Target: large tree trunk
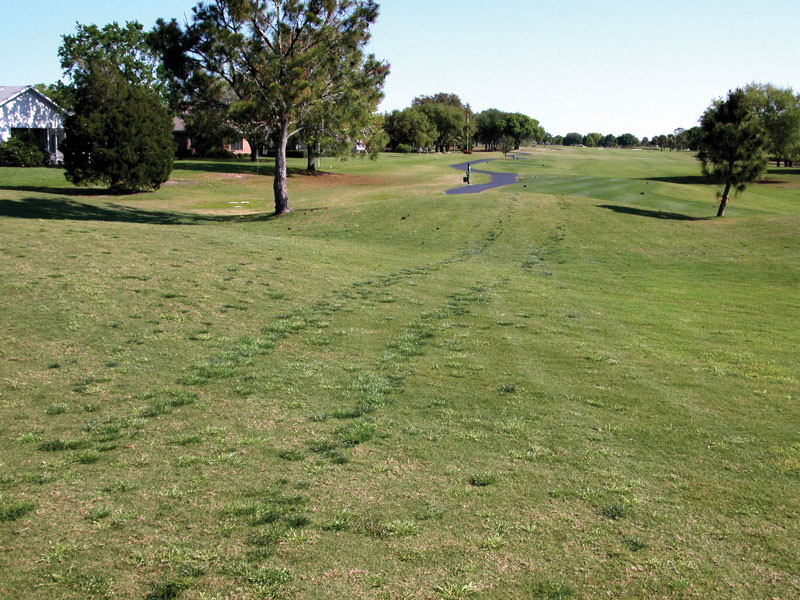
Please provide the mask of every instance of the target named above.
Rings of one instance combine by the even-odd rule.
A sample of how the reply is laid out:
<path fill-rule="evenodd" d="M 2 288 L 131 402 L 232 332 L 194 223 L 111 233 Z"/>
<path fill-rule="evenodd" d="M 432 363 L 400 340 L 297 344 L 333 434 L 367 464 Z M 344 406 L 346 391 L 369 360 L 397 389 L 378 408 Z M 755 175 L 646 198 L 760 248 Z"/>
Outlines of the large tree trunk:
<path fill-rule="evenodd" d="M 275 205 L 275 214 L 279 215 L 291 212 L 289 204 L 287 185 L 287 177 L 286 150 L 288 138 L 288 122 L 284 121 L 280 125 L 278 130 L 275 135 L 276 150 L 274 180 L 273 186 Z"/>
<path fill-rule="evenodd" d="M 306 170 L 309 172 L 316 172 L 316 157 L 317 155 L 313 147 L 313 143 L 307 144 L 307 166 Z"/>
<path fill-rule="evenodd" d="M 251 162 L 258 162 L 258 147 L 256 141 L 256 137 L 254 136 L 250 139 L 248 139 L 248 144 L 249 142 L 251 148 L 250 157 Z"/>
<path fill-rule="evenodd" d="M 727 204 L 731 187 L 731 182 L 726 182 L 718 210 L 717 217 L 723 217 Z"/>

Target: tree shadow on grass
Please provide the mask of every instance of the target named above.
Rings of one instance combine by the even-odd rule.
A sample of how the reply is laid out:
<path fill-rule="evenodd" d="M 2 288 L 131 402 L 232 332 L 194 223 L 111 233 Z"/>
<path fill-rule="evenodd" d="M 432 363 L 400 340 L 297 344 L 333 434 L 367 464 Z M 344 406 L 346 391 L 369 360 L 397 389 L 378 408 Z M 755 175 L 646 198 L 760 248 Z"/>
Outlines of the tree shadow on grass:
<path fill-rule="evenodd" d="M 0 217 L 31 219 L 70 220 L 116 222 L 168 225 L 196 225 L 214 223 L 267 221 L 275 218 L 275 214 L 267 213 L 244 215 L 204 215 L 144 210 L 116 204 L 107 204 L 99 205 L 64 199 L 24 198 L 20 200 L 0 199 Z"/>
<path fill-rule="evenodd" d="M 123 194 L 115 194 L 107 189 L 101 188 L 85 188 L 73 186 L 66 186 L 62 187 L 54 186 L 7 185 L 0 185 L 0 190 L 38 193 L 65 196 L 80 196 L 84 197 L 99 196 L 118 196 Z"/>
<path fill-rule="evenodd" d="M 790 167 L 783 167 L 775 168 L 777 167 L 772 167 L 767 169 L 767 175 L 800 175 L 800 168 Z"/>
<path fill-rule="evenodd" d="M 640 180 L 688 185 L 722 186 L 722 183 L 701 175 L 689 175 L 687 176 L 649 177 L 640 179 Z M 786 184 L 790 182 L 782 178 L 775 179 L 771 176 L 779 176 L 796 175 L 800 174 L 800 169 L 786 168 L 769 168 L 766 172 L 765 176 L 754 183 L 761 184 Z"/>
<path fill-rule="evenodd" d="M 670 183 L 690 185 L 715 185 L 715 182 L 710 178 L 700 175 L 690 175 L 686 176 L 653 177 L 641 178 L 641 180 L 649 181 Z"/>
<path fill-rule="evenodd" d="M 274 176 L 274 159 L 268 159 L 263 162 L 226 161 L 220 160 L 215 161 L 199 160 L 187 160 L 177 161 L 174 166 L 174 171 L 190 171 L 212 173 L 239 174 L 269 176 Z M 291 177 L 309 174 L 305 168 L 293 167 L 288 166 L 287 169 L 287 176 Z"/>
<path fill-rule="evenodd" d="M 606 204 L 601 204 L 596 207 L 607 209 L 619 213 L 666 220 L 687 221 L 701 221 L 710 219 L 713 217 L 694 217 L 678 213 L 627 206 Z"/>

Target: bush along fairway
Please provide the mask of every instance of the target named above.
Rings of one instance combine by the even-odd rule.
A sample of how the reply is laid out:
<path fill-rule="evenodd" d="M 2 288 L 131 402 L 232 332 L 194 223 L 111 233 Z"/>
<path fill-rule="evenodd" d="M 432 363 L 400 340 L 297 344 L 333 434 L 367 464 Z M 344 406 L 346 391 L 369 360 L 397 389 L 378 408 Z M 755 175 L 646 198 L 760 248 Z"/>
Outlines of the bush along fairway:
<path fill-rule="evenodd" d="M 717 189 L 698 176 L 697 160 L 688 153 L 552 148 L 529 149 L 524 161 L 496 157 L 490 169 L 518 173 L 518 183 L 479 194 L 444 196 L 444 190 L 461 185 L 460 155 L 386 155 L 376 162 L 322 159 L 323 173 L 306 177 L 301 160 L 289 165 L 293 214 L 272 219 L 271 164 L 228 161 L 181 161 L 158 192 L 123 197 L 69 186 L 59 170 L 2 168 L 0 182 L 0 598 L 72 598 L 788 598 L 800 596 L 800 409 L 798 405 L 799 171 L 775 168 L 729 204 L 725 219 L 715 219 Z"/>

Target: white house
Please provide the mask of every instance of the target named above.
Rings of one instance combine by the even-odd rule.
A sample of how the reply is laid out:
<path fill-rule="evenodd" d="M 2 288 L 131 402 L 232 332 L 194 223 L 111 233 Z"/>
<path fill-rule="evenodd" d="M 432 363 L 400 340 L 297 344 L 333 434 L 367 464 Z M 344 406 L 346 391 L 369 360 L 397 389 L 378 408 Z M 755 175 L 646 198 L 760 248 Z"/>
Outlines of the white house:
<path fill-rule="evenodd" d="M 59 157 L 59 144 L 64 140 L 64 125 L 65 111 L 33 86 L 0 86 L 0 141 L 7 141 L 15 131 L 22 130 L 30 131 L 38 141 L 41 148 L 53 158 Z"/>

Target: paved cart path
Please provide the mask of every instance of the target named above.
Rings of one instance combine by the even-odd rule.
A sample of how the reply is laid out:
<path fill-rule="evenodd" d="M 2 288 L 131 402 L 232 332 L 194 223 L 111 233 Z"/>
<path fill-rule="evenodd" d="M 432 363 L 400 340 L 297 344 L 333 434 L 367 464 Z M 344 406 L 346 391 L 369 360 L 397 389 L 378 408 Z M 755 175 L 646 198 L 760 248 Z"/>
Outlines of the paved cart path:
<path fill-rule="evenodd" d="M 444 193 L 450 195 L 479 193 L 490 189 L 513 184 L 517 182 L 517 174 L 511 173 L 496 172 L 476 169 L 471 169 L 471 173 L 478 173 L 489 174 L 491 178 L 490 182 L 482 184 L 468 185 L 464 185 L 460 187 L 447 190 Z M 478 164 L 492 161 L 498 159 L 479 159 L 449 166 L 465 173 L 468 165 L 472 166 Z M 526 153 L 518 153 L 513 156 L 526 156 Z"/>

